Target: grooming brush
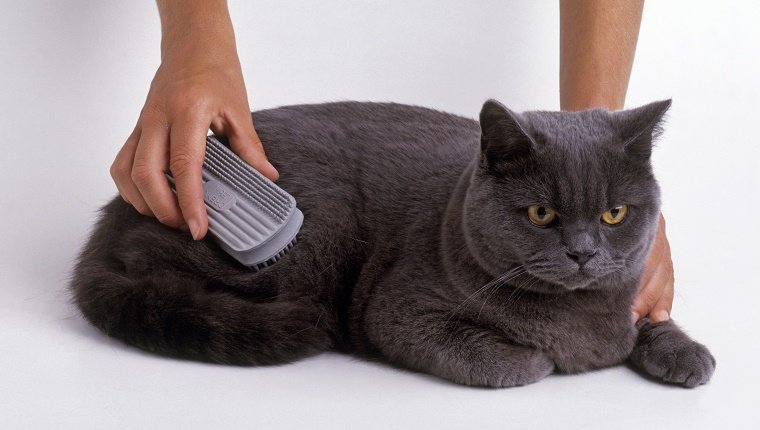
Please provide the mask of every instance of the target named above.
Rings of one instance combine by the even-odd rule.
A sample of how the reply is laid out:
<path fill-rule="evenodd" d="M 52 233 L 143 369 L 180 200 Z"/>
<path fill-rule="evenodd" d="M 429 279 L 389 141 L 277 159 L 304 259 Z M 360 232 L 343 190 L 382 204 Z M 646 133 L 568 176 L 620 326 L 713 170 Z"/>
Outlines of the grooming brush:
<path fill-rule="evenodd" d="M 204 196 L 208 217 L 208 229 L 224 251 L 246 266 L 257 271 L 274 264 L 286 254 L 296 243 L 296 236 L 303 222 L 303 214 L 296 206 L 295 199 L 242 160 L 214 136 L 208 136 L 206 142 L 206 150 L 202 173 Z M 175 188 L 173 177 L 167 174 L 171 187 Z"/>

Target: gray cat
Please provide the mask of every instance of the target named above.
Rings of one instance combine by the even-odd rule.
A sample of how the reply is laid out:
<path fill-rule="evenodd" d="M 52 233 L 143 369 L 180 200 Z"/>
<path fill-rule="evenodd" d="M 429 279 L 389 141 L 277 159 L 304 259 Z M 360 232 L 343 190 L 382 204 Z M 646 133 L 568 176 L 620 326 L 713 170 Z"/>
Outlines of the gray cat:
<path fill-rule="evenodd" d="M 436 111 L 406 105 L 351 102 L 284 107 L 255 113 L 256 126 L 272 163 L 282 172 L 278 184 L 294 196 L 305 217 L 297 245 L 281 261 L 257 273 L 240 266 L 209 239 L 198 242 L 139 213 L 118 197 L 107 205 L 76 266 L 72 282 L 73 299 L 88 320 L 106 334 L 143 349 L 170 356 L 237 365 L 262 365 L 288 362 L 331 349 L 384 360 L 466 385 L 504 387 L 533 383 L 555 371 L 573 373 L 619 364 L 628 359 L 644 372 L 662 381 L 693 387 L 709 381 L 716 362 L 704 346 L 692 340 L 673 323 L 631 322 L 631 305 L 657 225 L 660 194 L 649 163 L 653 143 L 669 100 L 626 111 L 534 112 L 516 114 L 495 101 L 487 101 L 481 111 L 480 122 Z"/>

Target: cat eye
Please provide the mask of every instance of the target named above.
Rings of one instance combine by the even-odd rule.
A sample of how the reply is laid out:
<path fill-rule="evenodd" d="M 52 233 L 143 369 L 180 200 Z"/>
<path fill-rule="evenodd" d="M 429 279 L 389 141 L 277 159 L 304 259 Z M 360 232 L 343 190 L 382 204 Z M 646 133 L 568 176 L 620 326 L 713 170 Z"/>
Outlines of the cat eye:
<path fill-rule="evenodd" d="M 540 206 L 536 205 L 532 205 L 528 207 L 528 217 L 532 224 L 542 227 L 549 225 L 556 217 L 556 212 L 552 209 L 548 207 Z"/>
<path fill-rule="evenodd" d="M 619 205 L 609 210 L 603 214 L 601 218 L 603 222 L 610 225 L 614 225 L 622 222 L 626 215 L 628 210 L 628 205 Z"/>

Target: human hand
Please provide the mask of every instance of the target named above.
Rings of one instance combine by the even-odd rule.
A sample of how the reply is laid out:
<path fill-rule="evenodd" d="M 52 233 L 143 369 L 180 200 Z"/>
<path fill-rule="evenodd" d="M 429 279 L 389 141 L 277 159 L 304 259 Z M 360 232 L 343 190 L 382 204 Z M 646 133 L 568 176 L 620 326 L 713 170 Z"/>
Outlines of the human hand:
<path fill-rule="evenodd" d="M 660 215 L 658 230 L 648 257 L 646 267 L 640 283 L 638 295 L 635 299 L 632 310 L 634 323 L 647 315 L 654 323 L 669 320 L 674 294 L 674 272 L 669 243 L 666 234 L 664 217 Z"/>
<path fill-rule="evenodd" d="M 185 32 L 180 40 L 173 44 L 164 39 L 162 61 L 151 84 L 147 99 L 134 129 L 111 166 L 111 174 L 123 199 L 134 206 L 142 214 L 156 217 L 161 223 L 175 228 L 187 226 L 195 240 L 203 239 L 207 230 L 207 217 L 203 199 L 201 170 L 205 152 L 205 139 L 209 128 L 216 134 L 227 136 L 232 150 L 253 167 L 271 180 L 277 180 L 278 172 L 267 160 L 263 147 L 252 123 L 244 82 L 230 26 L 231 39 L 224 31 L 211 36 L 207 31 L 194 39 Z M 164 175 L 168 168 L 175 180 L 177 199 L 173 194 Z"/>

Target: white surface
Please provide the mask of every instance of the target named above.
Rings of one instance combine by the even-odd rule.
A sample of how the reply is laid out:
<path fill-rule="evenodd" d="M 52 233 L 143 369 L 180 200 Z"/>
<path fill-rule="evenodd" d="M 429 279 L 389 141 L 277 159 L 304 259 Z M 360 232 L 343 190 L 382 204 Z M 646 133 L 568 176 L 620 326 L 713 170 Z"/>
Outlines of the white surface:
<path fill-rule="evenodd" d="M 502 390 L 475 389 L 455 386 L 427 376 L 331 354 L 276 368 L 235 368 L 169 360 L 122 346 L 89 327 L 67 302 L 65 289 L 69 268 L 92 223 L 95 210 L 115 192 L 107 171 L 111 160 L 133 126 L 158 61 L 159 22 L 151 1 L 3 1 L 0 17 L 0 125 L 5 132 L 0 167 L 0 428 L 523 428 L 758 428 L 758 410 L 758 245 L 760 239 L 757 165 L 760 161 L 756 99 L 760 96 L 760 7 L 757 2 L 650 1 L 647 5 L 629 96 L 629 107 L 668 97 L 675 98 L 667 130 L 654 158 L 664 192 L 665 211 L 676 269 L 677 287 L 674 315 L 693 336 L 710 347 L 719 363 L 712 383 L 691 391 L 649 382 L 625 367 L 574 376 L 553 376 L 530 387 Z M 496 97 L 515 109 L 557 109 L 558 10 L 556 2 L 504 2 L 495 0 L 452 4 L 430 1 L 377 6 L 353 1 L 232 2 L 232 10 L 253 109 L 285 104 L 346 99 L 399 101 L 429 106 L 474 117 L 486 97 Z"/>

